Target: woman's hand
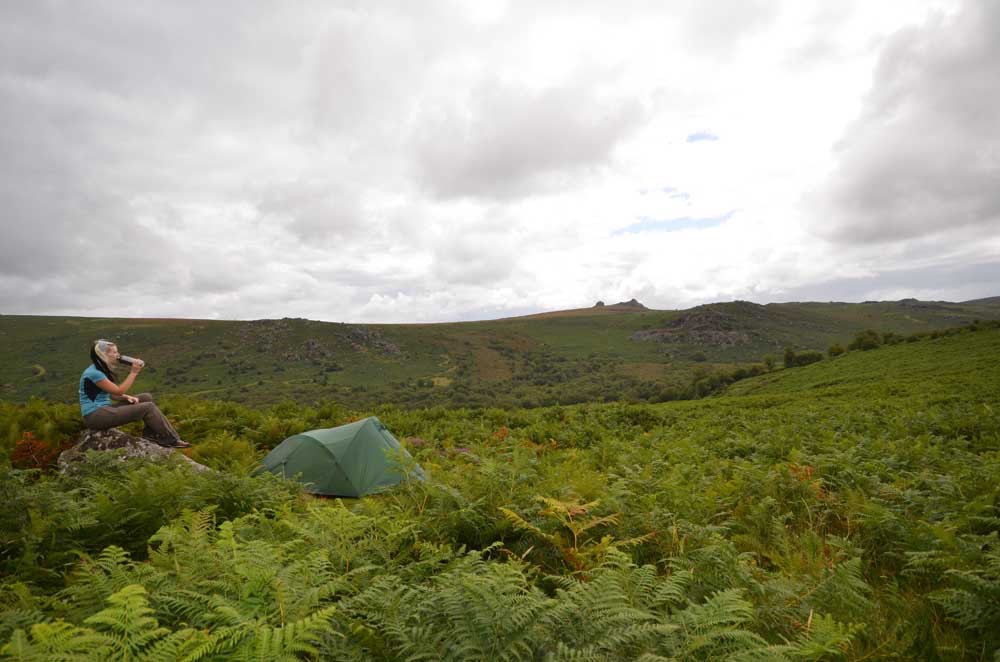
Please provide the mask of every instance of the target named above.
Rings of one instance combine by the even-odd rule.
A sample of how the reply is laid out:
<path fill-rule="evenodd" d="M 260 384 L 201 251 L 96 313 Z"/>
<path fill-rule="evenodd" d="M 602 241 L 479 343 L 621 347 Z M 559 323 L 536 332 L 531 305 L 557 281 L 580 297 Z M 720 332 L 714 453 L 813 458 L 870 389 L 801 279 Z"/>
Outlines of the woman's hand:
<path fill-rule="evenodd" d="M 137 374 L 144 368 L 144 363 L 140 360 L 135 360 L 132 364 L 130 370 L 131 374 Z"/>
<path fill-rule="evenodd" d="M 126 394 L 122 397 L 130 404 L 135 404 L 139 402 L 139 400 L 137 397 Z"/>

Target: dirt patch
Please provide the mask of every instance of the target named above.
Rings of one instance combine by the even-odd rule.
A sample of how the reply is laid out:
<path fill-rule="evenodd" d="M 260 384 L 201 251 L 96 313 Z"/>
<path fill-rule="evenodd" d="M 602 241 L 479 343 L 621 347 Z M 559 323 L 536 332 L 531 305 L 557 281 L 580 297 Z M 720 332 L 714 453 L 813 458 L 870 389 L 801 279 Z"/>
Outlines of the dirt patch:
<path fill-rule="evenodd" d="M 479 377 L 484 380 L 491 381 L 500 381 L 510 379 L 512 375 L 511 369 L 501 353 L 495 350 L 483 347 L 472 349 L 472 354 Z"/>
<path fill-rule="evenodd" d="M 453 380 L 447 377 L 432 377 L 431 381 L 435 387 L 446 387 L 450 385 Z"/>

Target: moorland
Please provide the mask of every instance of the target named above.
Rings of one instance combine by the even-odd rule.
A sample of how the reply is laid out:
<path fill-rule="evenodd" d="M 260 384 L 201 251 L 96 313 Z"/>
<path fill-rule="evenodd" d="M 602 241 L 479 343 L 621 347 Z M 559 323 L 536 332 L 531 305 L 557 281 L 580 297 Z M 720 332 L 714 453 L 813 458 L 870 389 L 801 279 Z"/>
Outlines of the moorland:
<path fill-rule="evenodd" d="M 315 381 L 291 397 L 264 404 L 268 380 L 241 403 L 190 383 L 200 366 L 230 367 L 218 356 L 194 360 L 176 391 L 167 387 L 168 354 L 156 355 L 157 340 L 184 351 L 184 363 L 227 342 L 240 360 L 272 356 L 313 323 L 287 319 L 288 338 L 258 352 L 259 335 L 225 341 L 257 323 L 137 321 L 124 340 L 149 349 L 165 411 L 194 447 L 185 453 L 216 471 L 197 475 L 178 463 L 123 463 L 99 453 L 71 475 L 54 472 L 54 457 L 82 428 L 72 397 L 40 395 L 16 384 L 0 404 L 0 655 L 17 660 L 404 660 L 1000 660 L 1000 326 L 989 320 L 996 304 L 896 304 L 786 304 L 774 312 L 811 321 L 758 337 L 763 321 L 727 330 L 700 324 L 703 337 L 755 338 L 737 344 L 683 343 L 698 329 L 674 322 L 693 312 L 584 311 L 532 319 L 453 325 L 455 357 L 434 353 L 441 327 L 363 328 L 410 357 L 427 356 L 426 371 L 397 381 L 431 379 L 430 393 L 449 393 L 435 378 L 493 385 L 500 406 L 462 406 L 443 397 L 425 406 L 407 396 L 384 402 L 334 397 L 342 391 Z M 251 474 L 261 455 L 292 433 L 340 424 L 374 413 L 429 475 L 381 495 L 356 500 L 312 498 L 295 482 Z M 548 352 L 553 366 L 608 359 L 619 375 L 626 364 L 684 365 L 679 385 L 774 354 L 774 366 L 685 399 L 651 404 L 628 392 L 616 399 L 526 408 L 503 400 L 530 358 Z M 117 320 L 4 317 L 5 351 L 29 350 L 48 374 L 79 369 L 78 340 L 112 333 Z M 334 326 L 324 341 L 346 375 L 360 356 L 382 356 L 373 346 L 333 344 L 348 329 Z M 507 381 L 486 381 L 484 348 L 504 358 L 509 347 Z M 800 355 L 823 351 L 819 361 L 785 367 L 784 347 Z M 549 384 L 531 385 L 516 398 L 545 398 Z M 668 337 L 662 343 L 631 339 L 644 330 Z M 411 387 L 376 386 L 375 393 L 409 393 Z M 23 330 L 33 321 L 45 323 L 33 337 Z M 600 322 L 607 338 L 593 339 Z"/>
<path fill-rule="evenodd" d="M 118 342 L 123 352 L 147 360 L 140 386 L 161 396 L 182 395 L 262 406 L 288 399 L 304 402 L 335 402 L 354 407 L 371 407 L 389 403 L 407 407 L 448 406 L 532 407 L 600 401 L 656 402 L 690 397 L 692 382 L 709 375 L 733 372 L 772 359 L 781 364 L 785 348 L 825 353 L 836 343 L 845 348 L 860 330 L 910 335 L 1000 318 L 1000 297 L 960 303 L 903 300 L 894 302 L 757 304 L 738 301 L 673 311 L 649 310 L 634 300 L 617 304 L 489 321 L 433 324 L 352 324 L 293 319 L 238 321 L 12 316 L 0 315 L 0 354 L 5 370 L 0 380 L 0 399 L 21 402 L 33 397 L 69 402 L 77 398 L 77 382 L 92 341 L 102 336 Z"/>

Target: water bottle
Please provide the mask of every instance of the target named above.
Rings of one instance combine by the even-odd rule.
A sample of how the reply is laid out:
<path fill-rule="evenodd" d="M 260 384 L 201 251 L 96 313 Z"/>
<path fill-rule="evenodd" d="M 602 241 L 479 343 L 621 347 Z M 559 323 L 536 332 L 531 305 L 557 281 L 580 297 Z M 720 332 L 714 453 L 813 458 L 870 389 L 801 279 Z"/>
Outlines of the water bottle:
<path fill-rule="evenodd" d="M 144 366 L 144 362 L 140 359 L 131 357 L 124 355 L 119 355 L 118 362 L 123 365 L 130 366 L 137 364 L 140 366 Z"/>

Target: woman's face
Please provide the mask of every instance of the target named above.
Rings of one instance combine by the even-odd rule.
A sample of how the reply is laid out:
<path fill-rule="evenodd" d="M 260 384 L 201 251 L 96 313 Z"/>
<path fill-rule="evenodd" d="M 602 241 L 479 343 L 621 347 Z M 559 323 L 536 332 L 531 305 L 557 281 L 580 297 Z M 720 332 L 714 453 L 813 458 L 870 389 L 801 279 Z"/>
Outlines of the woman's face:
<path fill-rule="evenodd" d="M 119 351 L 116 345 L 111 344 L 106 352 L 107 356 L 113 362 L 117 362 L 120 355 Z"/>

